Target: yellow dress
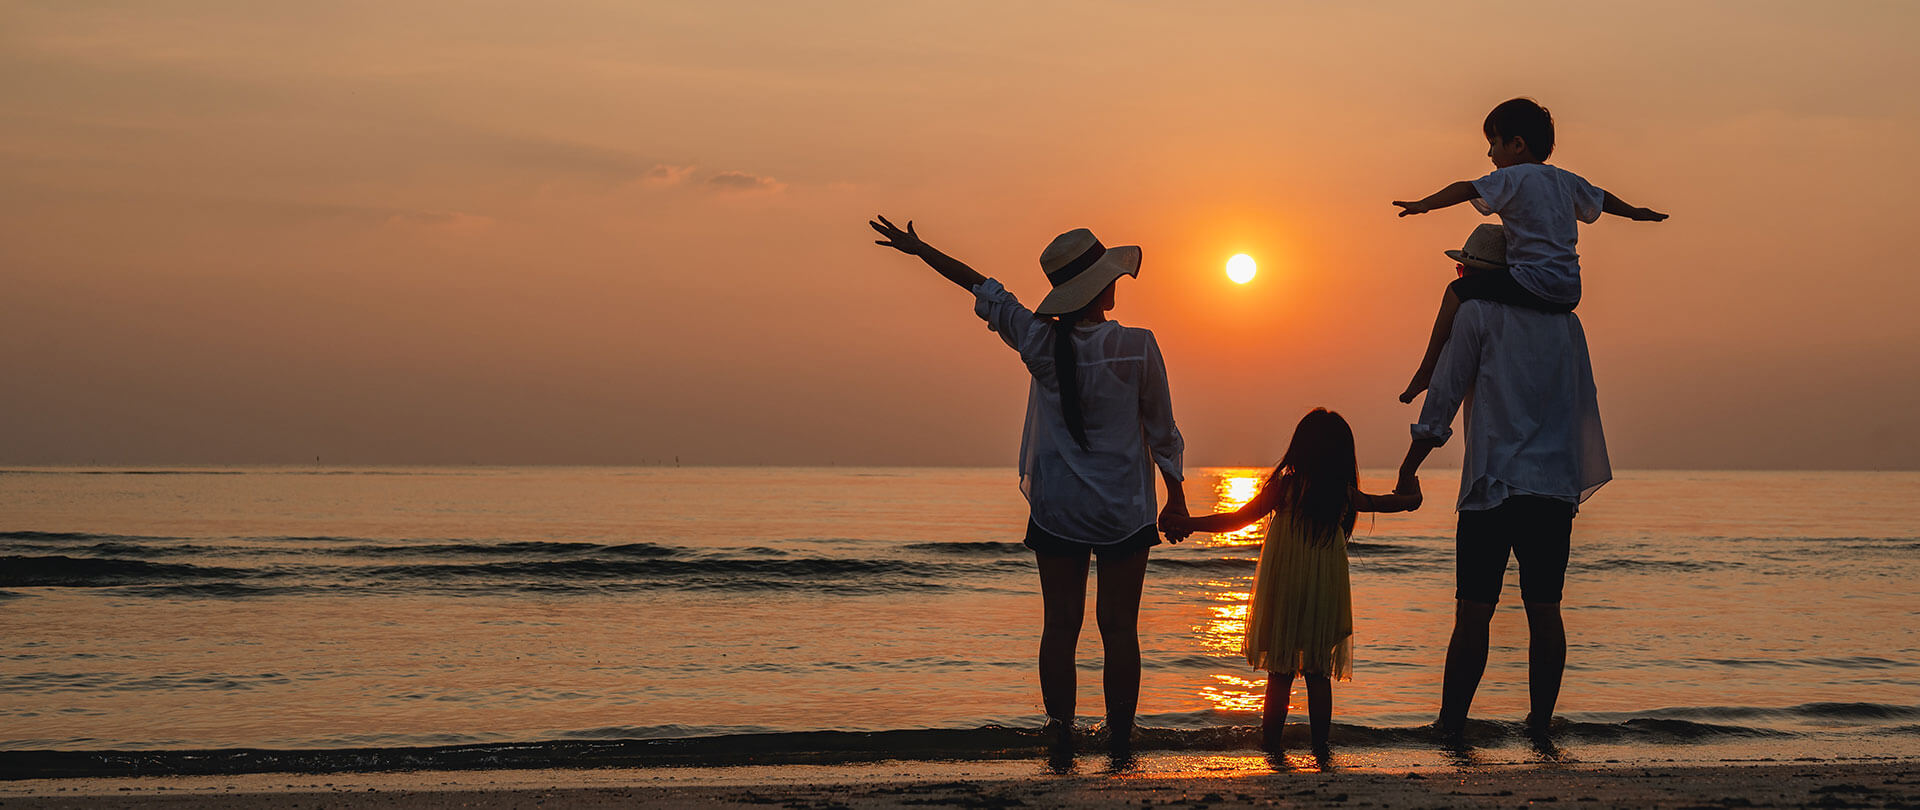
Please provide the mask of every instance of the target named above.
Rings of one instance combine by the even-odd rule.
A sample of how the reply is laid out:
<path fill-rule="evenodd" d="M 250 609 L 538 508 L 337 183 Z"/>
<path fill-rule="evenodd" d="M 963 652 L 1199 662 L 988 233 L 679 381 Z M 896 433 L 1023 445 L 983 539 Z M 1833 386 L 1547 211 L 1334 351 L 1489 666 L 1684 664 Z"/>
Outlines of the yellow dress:
<path fill-rule="evenodd" d="M 1269 522 L 1256 573 L 1248 610 L 1243 650 L 1252 666 L 1276 674 L 1309 673 L 1345 681 L 1351 678 L 1352 609 L 1345 532 L 1336 526 L 1316 537 L 1290 504 L 1282 504 Z"/>

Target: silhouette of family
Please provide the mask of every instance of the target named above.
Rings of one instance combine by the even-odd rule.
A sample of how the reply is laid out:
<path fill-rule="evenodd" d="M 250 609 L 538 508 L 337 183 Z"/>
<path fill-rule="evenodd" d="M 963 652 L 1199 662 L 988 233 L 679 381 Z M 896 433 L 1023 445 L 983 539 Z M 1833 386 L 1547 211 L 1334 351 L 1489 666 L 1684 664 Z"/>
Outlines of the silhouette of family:
<path fill-rule="evenodd" d="M 1191 517 L 1183 488 L 1183 440 L 1174 422 L 1166 368 L 1152 331 L 1113 322 L 1117 280 L 1140 273 L 1141 250 L 1133 246 L 1106 246 L 1085 228 L 1062 233 L 1039 256 L 1052 291 L 1030 310 L 1002 286 L 881 216 L 868 224 L 883 237 L 875 243 L 914 255 L 974 296 L 974 312 L 1024 361 L 1031 378 L 1020 456 L 1021 487 L 1031 507 L 1024 543 L 1035 553 L 1044 604 L 1038 667 L 1049 738 L 1070 747 L 1076 690 L 1074 661 L 1091 559 L 1099 559 L 1095 612 L 1104 650 L 1108 743 L 1118 754 L 1130 747 L 1141 673 L 1137 621 L 1149 547 L 1200 532 L 1226 532 L 1268 520 L 1248 609 L 1243 650 L 1251 666 L 1268 672 L 1262 728 L 1265 747 L 1279 748 L 1294 676 L 1306 683 L 1311 743 L 1323 752 L 1329 740 L 1332 681 L 1350 679 L 1353 627 L 1346 546 L 1358 513 L 1414 511 L 1423 503 L 1417 472 L 1429 453 L 1450 439 L 1456 414 L 1469 401 L 1456 537 L 1456 608 L 1435 729 L 1453 740 L 1461 736 L 1488 657 L 1489 629 L 1510 556 L 1516 560 L 1529 629 L 1529 733 L 1548 736 L 1565 664 L 1566 638 L 1560 608 L 1576 507 L 1611 478 L 1584 331 L 1573 311 L 1581 298 L 1576 226 L 1609 214 L 1639 221 L 1662 221 L 1667 215 L 1630 205 L 1571 172 L 1546 163 L 1555 142 L 1551 113 L 1529 98 L 1496 105 L 1482 123 L 1493 172 L 1474 180 L 1455 182 L 1418 201 L 1395 201 L 1403 218 L 1466 202 L 1501 221 L 1476 227 L 1460 250 L 1447 250 L 1459 277 L 1447 286 L 1428 345 L 1401 402 L 1426 394 L 1392 493 L 1359 490 L 1354 432 L 1340 414 L 1318 407 L 1301 418 L 1282 457 L 1255 496 L 1236 511 Z M 1156 512 L 1156 474 L 1164 483 L 1168 503 Z"/>

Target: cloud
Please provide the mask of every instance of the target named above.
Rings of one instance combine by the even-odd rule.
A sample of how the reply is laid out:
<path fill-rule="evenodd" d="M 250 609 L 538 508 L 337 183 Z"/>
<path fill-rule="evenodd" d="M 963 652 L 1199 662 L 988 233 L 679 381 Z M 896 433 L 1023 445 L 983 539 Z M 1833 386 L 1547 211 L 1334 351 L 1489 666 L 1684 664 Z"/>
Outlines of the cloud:
<path fill-rule="evenodd" d="M 737 171 L 723 171 L 709 178 L 705 183 L 709 188 L 716 191 L 737 193 L 744 192 L 755 192 L 776 193 L 785 189 L 787 185 L 773 178 Z"/>
<path fill-rule="evenodd" d="M 645 173 L 642 177 L 643 182 L 649 185 L 660 186 L 673 186 L 678 185 L 686 179 L 694 170 L 694 166 L 679 166 L 664 164 L 657 164 Z"/>

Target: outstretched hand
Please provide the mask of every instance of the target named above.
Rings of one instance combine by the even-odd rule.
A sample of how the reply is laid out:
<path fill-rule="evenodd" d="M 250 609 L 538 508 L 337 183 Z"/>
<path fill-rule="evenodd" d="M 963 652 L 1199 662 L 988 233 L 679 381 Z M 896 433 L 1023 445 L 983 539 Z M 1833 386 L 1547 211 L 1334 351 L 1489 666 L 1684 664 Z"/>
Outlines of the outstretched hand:
<path fill-rule="evenodd" d="M 1398 206 L 1402 209 L 1397 216 L 1401 217 L 1427 213 L 1430 209 L 1428 208 L 1419 201 L 1393 201 L 1393 205 Z"/>
<path fill-rule="evenodd" d="M 910 219 L 905 230 L 901 230 L 883 216 L 877 216 L 876 221 L 870 220 L 869 225 L 884 238 L 880 240 L 875 240 L 875 244 L 892 248 L 911 255 L 920 255 L 927 244 L 920 239 L 914 229 L 913 223 Z"/>
<path fill-rule="evenodd" d="M 1664 213 L 1658 212 L 1648 208 L 1637 208 L 1629 218 L 1635 221 L 1660 222 L 1667 219 L 1669 215 Z"/>

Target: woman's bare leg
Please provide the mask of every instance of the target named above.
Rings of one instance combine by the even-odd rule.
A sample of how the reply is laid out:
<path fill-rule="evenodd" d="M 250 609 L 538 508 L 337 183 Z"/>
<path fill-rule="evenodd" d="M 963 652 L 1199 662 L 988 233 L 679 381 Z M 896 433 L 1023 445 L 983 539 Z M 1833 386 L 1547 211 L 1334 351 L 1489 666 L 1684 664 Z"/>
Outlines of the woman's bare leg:
<path fill-rule="evenodd" d="M 1119 749 L 1129 746 L 1139 694 L 1141 675 L 1141 659 L 1138 635 L 1138 614 L 1149 550 L 1142 549 L 1136 553 L 1125 556 L 1106 555 L 1099 560 L 1096 600 L 1096 618 L 1101 634 L 1104 652 L 1103 684 L 1111 746 Z"/>
<path fill-rule="evenodd" d="M 1070 739 L 1076 704 L 1075 654 L 1078 637 L 1083 622 L 1089 557 L 1081 555 L 1049 555 L 1036 553 L 1043 598 L 1043 628 L 1038 659 L 1039 676 L 1045 710 L 1049 718 L 1063 724 L 1062 739 Z"/>
<path fill-rule="evenodd" d="M 1451 334 L 1454 320 L 1461 302 L 1449 286 L 1445 293 L 1431 333 L 1430 340 L 1420 365 L 1408 387 L 1398 398 L 1403 403 L 1409 403 L 1417 396 L 1428 388 L 1440 354 Z"/>

